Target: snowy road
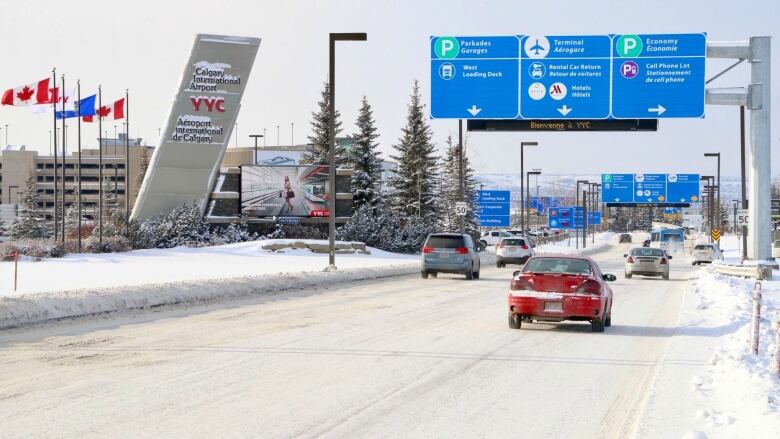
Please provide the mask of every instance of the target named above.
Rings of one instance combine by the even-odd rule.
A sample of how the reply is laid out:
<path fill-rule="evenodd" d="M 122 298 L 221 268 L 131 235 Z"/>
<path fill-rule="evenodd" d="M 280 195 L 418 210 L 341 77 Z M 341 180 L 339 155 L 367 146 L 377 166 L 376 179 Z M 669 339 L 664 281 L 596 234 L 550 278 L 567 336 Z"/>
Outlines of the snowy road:
<path fill-rule="evenodd" d="M 454 275 L 425 280 L 412 276 L 358 283 L 340 289 L 290 292 L 269 297 L 187 308 L 177 308 L 69 321 L 0 332 L 0 432 L 3 437 L 59 436 L 64 437 L 462 437 L 622 438 L 635 436 L 650 388 L 674 331 L 690 267 L 675 259 L 671 281 L 622 277 L 622 253 L 629 247 L 622 245 L 594 257 L 606 271 L 620 275 L 614 289 L 613 326 L 603 334 L 591 333 L 589 324 L 528 324 L 521 330 L 507 329 L 505 307 L 506 293 L 512 270 L 484 266 L 481 281 L 470 282 Z"/>

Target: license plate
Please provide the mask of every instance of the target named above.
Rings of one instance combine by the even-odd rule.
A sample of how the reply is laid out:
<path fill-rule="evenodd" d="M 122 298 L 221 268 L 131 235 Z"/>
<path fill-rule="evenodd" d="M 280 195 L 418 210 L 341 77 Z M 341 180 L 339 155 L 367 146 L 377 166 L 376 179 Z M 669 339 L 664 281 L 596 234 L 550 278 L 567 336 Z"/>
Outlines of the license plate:
<path fill-rule="evenodd" d="M 554 311 L 561 312 L 562 310 L 562 302 L 545 302 L 544 305 L 544 310 L 547 311 Z"/>
<path fill-rule="evenodd" d="M 510 252 L 515 252 L 517 251 L 517 247 L 509 247 L 506 249 Z"/>
<path fill-rule="evenodd" d="M 439 258 L 446 259 L 450 257 L 450 254 L 448 253 L 440 253 L 439 256 Z"/>

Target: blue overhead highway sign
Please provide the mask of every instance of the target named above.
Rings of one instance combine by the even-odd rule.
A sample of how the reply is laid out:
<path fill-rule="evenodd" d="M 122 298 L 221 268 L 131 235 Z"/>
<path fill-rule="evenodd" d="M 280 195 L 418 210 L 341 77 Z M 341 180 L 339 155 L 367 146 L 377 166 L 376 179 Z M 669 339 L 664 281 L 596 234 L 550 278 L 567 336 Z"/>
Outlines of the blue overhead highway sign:
<path fill-rule="evenodd" d="M 497 37 L 431 37 L 430 45 L 431 67 L 431 114 L 433 118 L 462 118 L 510 119 L 518 116 L 518 68 L 519 48 L 518 37 L 512 36 Z"/>
<path fill-rule="evenodd" d="M 604 203 L 615 205 L 630 205 L 643 204 L 666 205 L 672 204 L 679 205 L 685 205 L 698 202 L 700 197 L 699 190 L 699 174 L 602 174 L 601 198 Z"/>
<path fill-rule="evenodd" d="M 706 33 L 694 34 L 636 35 L 618 35 L 613 37 L 612 114 L 614 118 L 664 118 L 687 117 L 699 118 L 704 117 L 705 85 Z"/>
<path fill-rule="evenodd" d="M 564 118 L 601 119 L 609 117 L 610 95 L 610 66 L 611 38 L 605 34 L 595 36 L 523 36 L 520 64 L 521 83 L 520 98 L 520 111 L 522 119 L 559 119 Z"/>
<path fill-rule="evenodd" d="M 704 116 L 706 33 L 691 34 L 605 35 L 577 36 L 484 36 L 468 37 L 436 36 L 430 37 L 431 77 L 431 117 L 436 118 L 548 120 L 575 119 L 591 120 L 606 119 L 654 119 Z"/>

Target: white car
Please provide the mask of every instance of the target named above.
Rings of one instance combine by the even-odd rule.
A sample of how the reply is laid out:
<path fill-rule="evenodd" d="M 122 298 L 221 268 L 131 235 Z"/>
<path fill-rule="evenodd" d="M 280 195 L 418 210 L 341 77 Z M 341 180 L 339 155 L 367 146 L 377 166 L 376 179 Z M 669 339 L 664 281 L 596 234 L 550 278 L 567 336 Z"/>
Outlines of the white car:
<path fill-rule="evenodd" d="M 776 240 L 773 242 L 772 253 L 772 257 L 775 258 L 780 258 L 780 240 Z"/>
<path fill-rule="evenodd" d="M 723 255 L 718 245 L 709 243 L 705 243 L 703 244 L 696 244 L 693 253 L 693 265 L 699 265 L 703 263 L 711 263 L 716 260 L 723 260 Z"/>
<path fill-rule="evenodd" d="M 502 238 L 512 236 L 511 234 L 505 231 L 490 231 L 484 233 L 480 238 L 479 243 L 481 248 L 483 249 L 491 245 L 498 245 Z"/>
<path fill-rule="evenodd" d="M 507 237 L 502 238 L 496 249 L 496 265 L 498 269 L 504 267 L 508 264 L 524 264 L 529 258 L 535 254 L 532 247 L 527 239 L 523 237 Z"/>

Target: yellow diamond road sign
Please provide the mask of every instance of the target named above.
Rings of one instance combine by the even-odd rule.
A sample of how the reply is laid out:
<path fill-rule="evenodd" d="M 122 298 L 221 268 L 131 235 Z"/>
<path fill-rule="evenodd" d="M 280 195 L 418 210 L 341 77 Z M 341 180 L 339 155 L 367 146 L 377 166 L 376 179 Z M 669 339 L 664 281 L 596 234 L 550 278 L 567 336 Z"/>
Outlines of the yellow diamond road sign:
<path fill-rule="evenodd" d="M 719 229 L 713 229 L 711 233 L 712 240 L 715 241 L 719 241 L 721 236 L 721 233 Z"/>

